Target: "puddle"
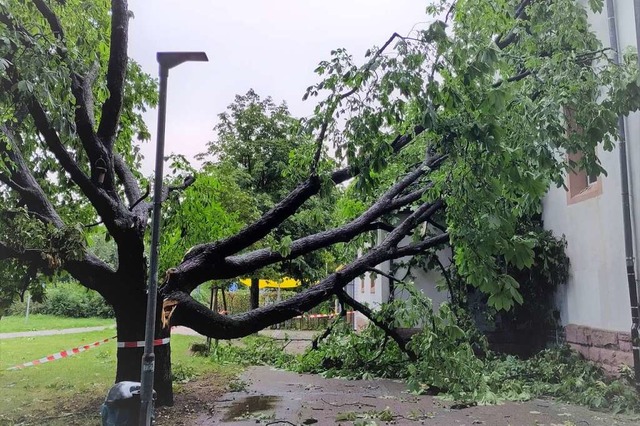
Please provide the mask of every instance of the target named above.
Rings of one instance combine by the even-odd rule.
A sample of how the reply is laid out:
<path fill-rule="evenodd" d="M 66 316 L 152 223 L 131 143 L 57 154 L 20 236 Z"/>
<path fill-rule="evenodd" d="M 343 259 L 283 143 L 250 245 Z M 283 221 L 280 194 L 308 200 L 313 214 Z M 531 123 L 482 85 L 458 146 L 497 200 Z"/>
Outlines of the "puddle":
<path fill-rule="evenodd" d="M 231 421 L 245 419 L 251 419 L 255 418 L 262 419 L 273 417 L 274 413 L 273 409 L 276 404 L 281 398 L 277 396 L 263 395 L 255 395 L 242 398 L 232 403 L 227 410 L 222 421 Z"/>

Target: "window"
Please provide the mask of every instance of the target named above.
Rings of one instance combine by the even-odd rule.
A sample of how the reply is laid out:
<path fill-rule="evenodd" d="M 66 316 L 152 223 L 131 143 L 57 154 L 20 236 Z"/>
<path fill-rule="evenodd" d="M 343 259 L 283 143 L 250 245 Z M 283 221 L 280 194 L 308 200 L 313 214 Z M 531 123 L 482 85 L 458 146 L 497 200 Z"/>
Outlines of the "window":
<path fill-rule="evenodd" d="M 375 294 L 376 280 L 370 277 L 370 294 Z"/>
<path fill-rule="evenodd" d="M 586 170 L 579 168 L 579 164 L 583 157 L 583 152 L 567 153 L 567 160 L 572 163 L 577 164 L 574 168 L 568 172 L 567 181 L 567 203 L 570 205 L 592 198 L 596 197 L 602 194 L 602 182 L 598 174 L 594 173 L 588 173 Z M 564 112 L 567 122 L 567 132 L 572 133 L 580 133 L 581 129 L 575 120 L 571 109 L 565 108 Z"/>
<path fill-rule="evenodd" d="M 567 181 L 568 191 L 567 198 L 568 204 L 574 204 L 597 196 L 602 194 L 602 183 L 597 174 L 593 173 L 589 173 L 583 169 L 574 169 L 568 173 Z M 568 154 L 568 159 L 573 162 L 578 163 L 582 158 L 583 154 L 581 152 Z"/>

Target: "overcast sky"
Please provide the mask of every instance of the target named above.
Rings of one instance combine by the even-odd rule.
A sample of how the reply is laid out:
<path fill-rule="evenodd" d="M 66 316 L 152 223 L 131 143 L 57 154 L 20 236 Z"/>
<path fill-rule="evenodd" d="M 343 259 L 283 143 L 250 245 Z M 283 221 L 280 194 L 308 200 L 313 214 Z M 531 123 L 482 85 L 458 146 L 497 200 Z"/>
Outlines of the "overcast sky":
<path fill-rule="evenodd" d="M 205 143 L 213 139 L 213 130 L 217 117 L 232 101 L 236 94 L 244 94 L 252 87 L 261 97 L 272 96 L 276 102 L 286 101 L 293 115 L 306 116 L 313 110 L 313 102 L 301 100 L 306 87 L 318 81 L 313 71 L 321 60 L 328 59 L 331 49 L 343 47 L 359 59 L 370 46 L 383 44 L 393 32 L 408 33 L 416 23 L 425 21 L 426 0 L 239 0 L 225 1 L 203 0 L 129 0 L 129 7 L 135 15 L 130 24 L 129 55 L 155 78 L 158 74 L 155 56 L 157 51 L 195 50 L 207 52 L 210 63 L 186 63 L 170 71 L 169 80 L 166 138 L 166 153 L 180 153 L 190 157 L 205 150 Z M 145 118 L 152 135 L 151 142 L 143 146 L 145 175 L 153 171 L 157 111 L 146 112 Z"/>

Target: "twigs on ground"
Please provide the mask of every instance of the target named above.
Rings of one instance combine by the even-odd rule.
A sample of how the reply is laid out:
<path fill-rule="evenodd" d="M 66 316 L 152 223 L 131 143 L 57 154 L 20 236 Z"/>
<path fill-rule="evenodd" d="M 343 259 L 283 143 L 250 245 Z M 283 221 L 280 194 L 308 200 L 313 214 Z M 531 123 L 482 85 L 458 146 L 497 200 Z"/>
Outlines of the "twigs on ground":
<path fill-rule="evenodd" d="M 322 398 L 321 397 L 321 401 L 327 404 L 335 407 L 354 406 L 362 406 L 371 407 L 375 408 L 375 405 L 359 402 L 354 402 L 338 403 L 334 403 L 327 401 Z"/>

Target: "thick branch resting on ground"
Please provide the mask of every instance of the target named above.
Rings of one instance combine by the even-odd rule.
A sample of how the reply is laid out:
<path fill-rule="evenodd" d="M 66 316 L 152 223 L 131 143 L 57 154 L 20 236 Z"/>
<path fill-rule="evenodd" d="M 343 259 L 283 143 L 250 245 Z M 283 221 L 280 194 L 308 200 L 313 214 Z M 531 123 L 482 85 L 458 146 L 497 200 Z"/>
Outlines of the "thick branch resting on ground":
<path fill-rule="evenodd" d="M 412 361 L 416 361 L 417 357 L 415 353 L 407 347 L 408 341 L 403 338 L 396 330 L 391 328 L 385 323 L 377 318 L 368 307 L 360 303 L 351 297 L 345 292 L 342 290 L 336 293 L 337 296 L 342 302 L 351 306 L 356 310 L 360 312 L 364 315 L 373 323 L 380 328 L 397 343 L 399 347 Z"/>

